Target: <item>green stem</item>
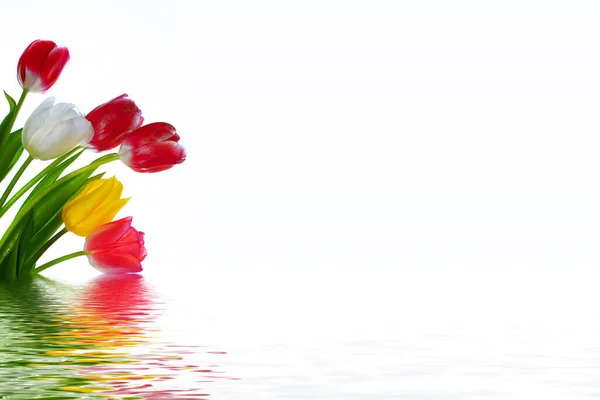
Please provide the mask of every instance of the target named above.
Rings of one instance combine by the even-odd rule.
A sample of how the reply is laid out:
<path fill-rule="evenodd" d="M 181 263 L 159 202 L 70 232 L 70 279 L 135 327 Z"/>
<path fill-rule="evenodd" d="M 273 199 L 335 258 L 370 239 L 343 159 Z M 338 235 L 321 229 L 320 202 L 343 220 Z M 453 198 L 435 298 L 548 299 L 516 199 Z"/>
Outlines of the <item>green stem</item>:
<path fill-rule="evenodd" d="M 33 160 L 33 159 L 30 155 L 25 161 L 13 178 L 0 199 L 0 211 L 2 207 L 13 189 L 16 184 L 22 175 Z"/>
<path fill-rule="evenodd" d="M 9 132 L 11 131 L 17 116 L 24 102 L 26 97 L 29 90 L 24 88 L 15 108 L 14 116 L 13 116 L 11 125 L 7 131 Z"/>
<path fill-rule="evenodd" d="M 41 247 L 34 255 L 34 256 L 29 258 L 27 264 L 32 260 L 39 260 L 39 259 L 48 249 L 50 247 L 59 239 L 68 232 L 68 231 L 65 226 L 65 228 L 64 228 L 58 232 Z"/>
<path fill-rule="evenodd" d="M 9 134 L 10 133 L 15 122 L 18 114 L 24 102 L 26 97 L 29 90 L 24 88 L 14 110 L 13 115 L 4 132 L 0 132 L 1 137 L 0 138 L 0 154 L 2 154 Z"/>
<path fill-rule="evenodd" d="M 55 259 L 44 264 L 39 267 L 34 269 L 32 272 L 34 274 L 38 274 L 46 269 L 51 267 L 55 265 L 73 258 L 81 256 L 86 254 L 85 251 L 78 251 Z"/>
<path fill-rule="evenodd" d="M 0 205 L 3 205 L 0 209 L 0 219 L 8 210 L 13 204 L 39 181 L 45 176 L 59 165 L 63 161 L 69 157 L 81 148 L 75 148 L 66 154 L 60 157 L 55 160 L 43 170 L 34 177 L 25 185 L 4 205 L 0 201 Z"/>
<path fill-rule="evenodd" d="M 0 261 L 2 261 L 7 254 L 5 251 L 4 246 L 9 237 L 13 234 L 13 231 L 18 225 L 27 213 L 34 207 L 49 193 L 64 182 L 86 172 L 97 168 L 102 165 L 119 159 L 118 153 L 112 153 L 97 159 L 87 166 L 74 171 L 58 180 L 46 188 L 33 198 L 24 204 L 21 210 L 17 214 L 0 240 Z"/>

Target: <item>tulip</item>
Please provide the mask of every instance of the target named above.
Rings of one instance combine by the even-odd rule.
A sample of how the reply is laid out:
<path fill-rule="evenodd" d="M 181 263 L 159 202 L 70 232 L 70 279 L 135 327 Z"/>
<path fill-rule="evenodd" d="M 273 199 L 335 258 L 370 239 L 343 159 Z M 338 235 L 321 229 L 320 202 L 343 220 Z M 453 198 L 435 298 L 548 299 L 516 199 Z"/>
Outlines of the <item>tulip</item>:
<path fill-rule="evenodd" d="M 86 239 L 84 247 L 84 251 L 91 265 L 98 270 L 104 273 L 116 274 L 133 273 L 142 271 L 141 261 L 143 261 L 147 254 L 144 244 L 144 234 L 131 227 L 132 217 L 127 217 L 122 219 L 100 226 L 89 235 Z"/>
<path fill-rule="evenodd" d="M 62 211 L 62 217 L 67 229 L 77 235 L 85 237 L 87 236 L 98 227 L 111 221 L 125 204 L 128 202 L 129 198 L 121 199 L 123 185 L 114 177 L 107 179 L 99 179 L 89 182 L 79 194 L 65 205 Z"/>
<path fill-rule="evenodd" d="M 19 60 L 17 68 L 17 75 L 19 83 L 22 88 L 34 92 L 46 92 L 57 80 L 70 57 L 67 47 L 58 47 L 53 41 L 35 40 L 25 50 Z"/>
<path fill-rule="evenodd" d="M 141 110 L 137 107 L 133 100 L 129 99 L 126 93 L 97 107 L 86 115 L 86 119 L 92 123 L 94 130 L 94 135 L 89 144 L 90 147 L 99 152 L 114 148 L 121 144 L 125 136 L 133 130 L 141 126 L 143 119 Z"/>
<path fill-rule="evenodd" d="M 178 142 L 180 138 L 172 125 L 162 122 L 148 124 L 135 130 L 125 137 L 119 151 L 120 160 L 137 172 L 156 172 L 165 170 L 183 162 L 187 156 L 185 150 Z"/>
<path fill-rule="evenodd" d="M 94 133 L 92 125 L 77 109 L 73 103 L 60 103 L 54 104 L 54 97 L 49 97 L 38 106 L 24 124 L 22 135 L 22 144 L 32 157 L 41 160 L 49 160 L 62 156 L 78 145 L 88 144 Z"/>

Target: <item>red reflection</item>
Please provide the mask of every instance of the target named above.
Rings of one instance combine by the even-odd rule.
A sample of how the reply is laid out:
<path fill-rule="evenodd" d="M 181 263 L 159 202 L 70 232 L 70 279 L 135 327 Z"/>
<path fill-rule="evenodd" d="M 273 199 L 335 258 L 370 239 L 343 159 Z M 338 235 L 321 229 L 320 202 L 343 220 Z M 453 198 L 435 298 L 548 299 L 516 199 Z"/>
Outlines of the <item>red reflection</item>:
<path fill-rule="evenodd" d="M 88 310 L 93 310 L 94 315 L 110 316 L 110 323 L 116 323 L 148 320 L 156 302 L 156 297 L 140 275 L 134 274 L 126 274 L 124 275 L 102 275 L 92 280 L 83 290 L 81 306 Z"/>
<path fill-rule="evenodd" d="M 86 350 L 63 351 L 61 356 L 73 358 L 72 364 L 77 365 L 77 375 L 87 383 L 84 388 L 63 388 L 62 390 L 93 392 L 118 396 L 125 395 L 141 395 L 149 399 L 171 399 L 204 398 L 210 395 L 206 391 L 206 383 L 229 378 L 214 375 L 224 373 L 215 369 L 214 355 L 226 355 L 223 351 L 206 351 L 206 346 L 187 346 L 183 344 L 166 343 L 160 339 L 160 327 L 157 321 L 162 304 L 141 275 L 104 275 L 96 278 L 83 288 L 73 321 L 67 321 L 72 328 L 63 334 L 65 338 L 74 343 L 86 345 Z"/>

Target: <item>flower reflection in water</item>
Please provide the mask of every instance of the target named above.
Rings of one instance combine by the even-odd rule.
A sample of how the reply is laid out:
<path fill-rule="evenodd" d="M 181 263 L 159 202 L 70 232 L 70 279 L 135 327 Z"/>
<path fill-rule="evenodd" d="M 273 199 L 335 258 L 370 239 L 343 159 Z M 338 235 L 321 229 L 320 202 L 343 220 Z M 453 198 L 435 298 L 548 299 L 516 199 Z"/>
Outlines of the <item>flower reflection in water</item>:
<path fill-rule="evenodd" d="M 206 384 L 217 379 L 228 379 L 213 364 L 205 365 L 209 360 L 202 360 L 207 351 L 200 351 L 200 347 L 169 343 L 162 340 L 157 318 L 162 310 L 162 304 L 140 275 L 110 276 L 106 275 L 97 278 L 79 289 L 42 279 L 0 287 L 0 395 L 10 395 L 14 398 L 79 398 L 90 395 L 96 398 L 195 399 L 208 397 Z"/>

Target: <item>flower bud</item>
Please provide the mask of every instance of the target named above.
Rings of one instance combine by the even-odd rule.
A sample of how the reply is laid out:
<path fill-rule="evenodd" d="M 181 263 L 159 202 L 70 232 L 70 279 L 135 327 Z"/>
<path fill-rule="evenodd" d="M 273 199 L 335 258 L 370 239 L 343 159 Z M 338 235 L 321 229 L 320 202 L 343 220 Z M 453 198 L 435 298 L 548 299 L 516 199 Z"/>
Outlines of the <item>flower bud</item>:
<path fill-rule="evenodd" d="M 121 199 L 123 185 L 114 177 L 108 179 L 98 179 L 90 182 L 86 186 L 79 194 L 65 205 L 62 212 L 62 217 L 67 229 L 77 235 L 85 237 L 101 225 L 110 222 L 125 205 L 130 198 Z"/>
<path fill-rule="evenodd" d="M 60 103 L 54 104 L 54 97 L 49 97 L 38 106 L 24 124 L 22 135 L 22 144 L 32 157 L 41 160 L 49 160 L 62 156 L 78 145 L 87 144 L 93 136 L 93 126 L 76 108 L 74 104 L 68 103 Z"/>
<path fill-rule="evenodd" d="M 142 271 L 142 267 L 141 263 L 145 258 L 147 254 L 144 244 L 144 233 L 138 231 L 131 226 L 132 218 L 128 217 L 100 226 L 87 237 L 84 246 L 84 250 L 91 265 L 98 270 L 105 273 L 114 274 L 136 273 Z"/>
<path fill-rule="evenodd" d="M 180 138 L 172 125 L 162 122 L 148 124 L 135 130 L 126 136 L 119 150 L 119 153 L 121 161 L 137 172 L 156 172 L 165 170 L 183 162 L 186 157 L 185 149 L 178 143 Z"/>
<path fill-rule="evenodd" d="M 57 80 L 70 57 L 67 47 L 58 47 L 53 41 L 35 40 L 25 50 L 19 60 L 17 67 L 17 76 L 19 83 L 24 89 L 28 89 L 32 92 L 46 92 Z"/>
<path fill-rule="evenodd" d="M 126 93 L 97 107 L 86 115 L 86 119 L 91 122 L 94 128 L 94 135 L 89 144 L 90 147 L 99 152 L 114 148 L 121 144 L 125 136 L 133 130 L 141 126 L 143 119 L 141 110 L 137 107 L 134 101 L 129 98 Z"/>

